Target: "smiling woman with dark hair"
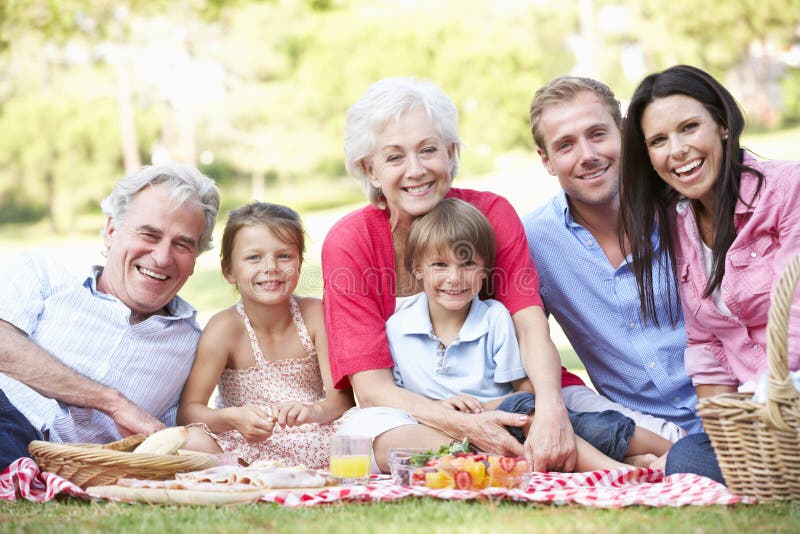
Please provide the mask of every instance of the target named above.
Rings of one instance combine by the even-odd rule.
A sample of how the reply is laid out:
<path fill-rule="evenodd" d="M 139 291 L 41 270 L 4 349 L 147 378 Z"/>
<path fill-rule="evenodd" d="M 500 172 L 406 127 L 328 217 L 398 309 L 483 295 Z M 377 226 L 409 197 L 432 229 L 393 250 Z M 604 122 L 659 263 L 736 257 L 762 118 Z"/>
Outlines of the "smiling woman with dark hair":
<path fill-rule="evenodd" d="M 679 65 L 646 77 L 637 88 L 630 103 L 623 134 L 621 205 L 621 221 L 630 240 L 633 268 L 639 287 L 642 312 L 655 321 L 654 276 L 649 267 L 656 252 L 650 239 L 657 220 L 660 240 L 672 259 L 687 331 L 686 368 L 700 397 L 739 390 L 752 390 L 767 367 L 766 348 L 766 327 L 771 290 L 784 268 L 800 250 L 800 162 L 759 161 L 740 147 L 740 137 L 746 121 L 731 93 L 708 73 L 691 66 Z M 693 472 L 723 481 L 706 434 L 689 435 L 671 449 L 667 462 L 667 472 Z M 789 368 L 794 370 L 800 367 L 800 325 L 796 319 L 789 327 Z M 792 317 L 800 317 L 800 299 L 795 298 Z"/>

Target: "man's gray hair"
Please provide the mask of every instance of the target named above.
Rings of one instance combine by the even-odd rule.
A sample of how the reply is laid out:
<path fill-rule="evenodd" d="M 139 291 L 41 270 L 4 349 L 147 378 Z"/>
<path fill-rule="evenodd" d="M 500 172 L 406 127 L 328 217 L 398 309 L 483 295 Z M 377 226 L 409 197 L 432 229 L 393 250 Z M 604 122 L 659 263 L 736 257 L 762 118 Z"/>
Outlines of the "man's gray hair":
<path fill-rule="evenodd" d="M 144 166 L 137 171 L 119 180 L 111 194 L 101 202 L 101 207 L 105 215 L 117 221 L 122 221 L 135 195 L 148 186 L 163 184 L 170 188 L 173 204 L 176 208 L 187 202 L 193 203 L 203 209 L 205 222 L 198 246 L 198 253 L 211 249 L 212 234 L 220 202 L 219 191 L 213 180 L 191 166 L 173 163 L 154 166 Z"/>
<path fill-rule="evenodd" d="M 378 135 L 390 120 L 399 121 L 404 114 L 415 109 L 423 109 L 437 130 L 448 150 L 453 149 L 450 175 L 452 180 L 457 174 L 461 143 L 458 132 L 458 112 L 453 102 L 440 88 L 430 81 L 407 77 L 402 78 L 386 78 L 372 84 L 361 98 L 351 106 L 347 113 L 347 118 L 344 147 L 346 168 L 350 174 L 361 181 L 370 202 L 379 207 L 383 207 L 382 193 L 371 184 L 363 166 L 363 161 L 373 155 Z"/>

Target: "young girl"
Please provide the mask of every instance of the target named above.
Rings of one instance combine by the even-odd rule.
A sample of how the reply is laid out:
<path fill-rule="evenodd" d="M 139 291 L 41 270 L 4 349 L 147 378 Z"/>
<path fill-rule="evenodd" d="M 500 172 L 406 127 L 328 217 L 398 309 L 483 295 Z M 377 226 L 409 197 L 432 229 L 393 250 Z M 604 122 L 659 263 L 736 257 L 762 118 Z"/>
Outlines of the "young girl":
<path fill-rule="evenodd" d="M 273 460 L 288 465 L 303 464 L 310 468 L 327 468 L 330 439 L 338 427 L 338 418 L 354 404 L 350 390 L 335 390 L 332 385 L 321 301 L 313 298 L 299 298 L 292 295 L 298 283 L 304 248 L 304 231 L 298 214 L 285 206 L 256 202 L 231 211 L 224 231 L 221 248 L 221 266 L 224 277 L 238 288 L 242 301 L 212 317 L 201 335 L 194 364 L 181 396 L 177 417 L 179 424 L 203 423 L 203 427 L 192 427 L 186 448 L 214 453 L 231 453 L 251 463 L 257 460 Z M 208 407 L 209 399 L 218 384 L 217 410 Z"/>
<path fill-rule="evenodd" d="M 534 411 L 532 387 L 523 368 L 511 315 L 502 304 L 494 300 L 480 300 L 478 295 L 484 288 L 490 295 L 495 278 L 505 273 L 492 270 L 496 249 L 495 235 L 490 223 L 476 207 L 457 199 L 447 198 L 413 223 L 406 246 L 405 266 L 422 286 L 423 293 L 409 301 L 387 321 L 387 333 L 395 366 L 393 370 L 395 384 L 441 402 L 450 409 L 473 414 L 493 409 L 528 415 Z M 615 411 L 569 414 L 577 439 L 577 472 L 624 467 L 619 460 L 645 467 L 667 452 L 671 442 L 635 424 L 633 420 Z M 523 429 L 508 427 L 513 436 L 523 444 L 530 429 L 530 419 Z"/>

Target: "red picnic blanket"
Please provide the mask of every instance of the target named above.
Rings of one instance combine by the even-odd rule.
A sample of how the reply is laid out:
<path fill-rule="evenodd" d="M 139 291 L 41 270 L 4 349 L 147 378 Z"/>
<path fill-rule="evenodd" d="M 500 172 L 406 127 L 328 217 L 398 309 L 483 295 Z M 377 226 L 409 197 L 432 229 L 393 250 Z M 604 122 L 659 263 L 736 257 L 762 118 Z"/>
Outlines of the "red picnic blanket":
<path fill-rule="evenodd" d="M 754 499 L 732 495 L 725 486 L 705 477 L 689 474 L 664 475 L 661 471 L 631 467 L 630 469 L 606 470 L 581 473 L 533 473 L 528 490 L 493 488 L 476 491 L 399 486 L 386 476 L 374 477 L 367 486 L 335 487 L 321 491 L 309 492 L 291 490 L 265 493 L 261 500 L 289 507 L 303 507 L 327 503 L 350 502 L 388 502 L 410 497 L 426 496 L 440 499 L 461 500 L 488 498 L 534 503 L 573 504 L 603 508 L 617 508 L 631 505 L 660 506 L 705 505 L 725 505 L 741 503 L 753 503 Z M 35 502 L 47 502 L 62 493 L 81 498 L 91 498 L 81 488 L 54 474 L 40 471 L 36 463 L 29 458 L 20 458 L 0 475 L 0 499 L 11 501 L 22 498 Z"/>

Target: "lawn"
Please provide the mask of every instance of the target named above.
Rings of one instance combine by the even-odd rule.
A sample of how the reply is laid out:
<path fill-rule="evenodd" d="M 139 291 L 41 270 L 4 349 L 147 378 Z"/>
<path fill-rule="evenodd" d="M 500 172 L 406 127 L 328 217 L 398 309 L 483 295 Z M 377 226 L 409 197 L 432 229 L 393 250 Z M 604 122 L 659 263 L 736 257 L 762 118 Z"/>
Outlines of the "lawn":
<path fill-rule="evenodd" d="M 667 508 L 630 507 L 619 510 L 605 510 L 568 506 L 532 505 L 503 502 L 458 502 L 429 499 L 408 499 L 393 503 L 325 505 L 304 509 L 289 509 L 270 504 L 261 504 L 222 508 L 127 505 L 60 499 L 45 505 L 0 502 L 0 532 L 225 532 L 348 533 L 437 533 L 542 532 L 546 533 L 597 532 L 641 532 L 646 530 L 665 533 L 800 532 L 800 504 L 784 504 Z"/>

